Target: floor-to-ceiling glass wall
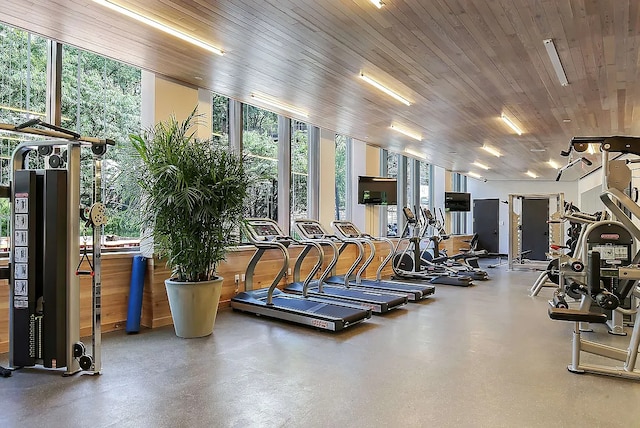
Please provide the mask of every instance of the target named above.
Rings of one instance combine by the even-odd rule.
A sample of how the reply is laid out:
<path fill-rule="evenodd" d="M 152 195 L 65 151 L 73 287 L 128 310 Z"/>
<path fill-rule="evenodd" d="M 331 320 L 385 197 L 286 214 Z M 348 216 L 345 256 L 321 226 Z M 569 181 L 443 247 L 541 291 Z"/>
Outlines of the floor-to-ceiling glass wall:
<path fill-rule="evenodd" d="M 242 145 L 244 155 L 246 159 L 245 166 L 252 183 L 248 190 L 249 196 L 247 203 L 246 215 L 250 217 L 270 218 L 274 220 L 278 219 L 277 205 L 278 191 L 278 114 L 243 103 L 242 110 L 243 132 Z"/>
<path fill-rule="evenodd" d="M 291 120 L 291 183 L 290 196 L 291 220 L 308 217 L 308 195 L 309 151 L 309 128 L 307 124 L 296 120 Z"/>
<path fill-rule="evenodd" d="M 387 236 L 397 236 L 398 232 L 398 212 L 397 205 L 389 205 L 386 207 L 387 211 Z M 398 167 L 399 155 L 395 153 L 391 152 L 387 152 L 386 163 L 386 176 L 392 178 L 398 178 Z"/>
<path fill-rule="evenodd" d="M 349 137 L 341 134 L 335 134 L 335 219 L 340 220 L 346 220 L 347 212 L 347 168 L 347 158 Z"/>
<path fill-rule="evenodd" d="M 137 238 L 139 234 L 139 218 L 136 205 L 138 186 L 129 173 L 132 167 L 129 135 L 141 133 L 141 70 L 105 57 L 65 45 L 62 50 L 62 126 L 75 131 L 82 135 L 113 139 L 116 143 L 115 147 L 110 147 L 104 158 L 103 169 L 105 187 L 103 197 L 108 213 L 109 221 L 105 227 L 105 234 L 112 240 L 127 238 Z M 86 162 L 87 167 L 82 170 L 81 204 L 91 204 L 93 175 L 90 162 Z"/>

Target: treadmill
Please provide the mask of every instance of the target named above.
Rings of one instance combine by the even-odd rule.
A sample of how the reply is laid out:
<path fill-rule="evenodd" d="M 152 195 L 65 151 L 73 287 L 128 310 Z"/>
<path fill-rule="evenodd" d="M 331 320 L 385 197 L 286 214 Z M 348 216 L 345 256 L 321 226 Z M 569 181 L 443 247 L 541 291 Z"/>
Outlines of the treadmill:
<path fill-rule="evenodd" d="M 337 238 L 344 243 L 340 248 L 340 254 L 345 249 L 348 244 L 354 244 L 358 249 L 358 256 L 346 275 L 335 275 L 328 277 L 325 281 L 332 284 L 343 284 L 348 287 L 353 286 L 360 289 L 376 290 L 381 292 L 400 293 L 405 294 L 408 298 L 410 302 L 416 302 L 427 298 L 435 292 L 436 288 L 432 285 L 394 281 L 382 281 L 380 278 L 380 272 L 392 254 L 385 259 L 378 269 L 376 279 L 363 279 L 362 274 L 375 256 L 375 247 L 371 241 L 362 235 L 356 226 L 352 223 L 348 221 L 339 221 L 337 220 L 330 223 L 338 233 Z M 351 284 L 353 272 L 360 263 L 364 256 L 364 248 L 363 243 L 368 244 L 372 252 L 362 265 L 356 274 L 355 278 L 355 282 Z M 394 243 L 389 242 L 392 248 Z M 322 227 L 319 222 L 318 227 Z"/>
<path fill-rule="evenodd" d="M 355 305 L 359 307 L 369 309 L 375 314 L 383 314 L 407 304 L 408 298 L 407 294 L 393 294 L 370 289 L 361 289 L 335 284 L 324 284 L 325 280 L 333 271 L 338 260 L 339 250 L 331 236 L 325 236 L 324 232 L 318 222 L 314 220 L 294 220 L 294 226 L 298 232 L 304 239 L 301 243 L 307 245 L 298 258 L 295 265 L 293 276 L 294 282 L 284 287 L 284 291 L 325 300 L 330 303 L 339 304 Z M 319 279 L 314 281 L 308 281 L 315 273 L 311 273 L 304 282 L 300 282 L 300 268 L 306 256 L 314 246 L 320 246 L 331 247 L 333 251 L 333 257 Z M 352 273 L 356 266 L 353 266 L 348 275 Z"/>
<path fill-rule="evenodd" d="M 290 237 L 284 235 L 276 222 L 270 219 L 248 218 L 243 224 L 243 229 L 256 250 L 247 267 L 245 278 L 245 285 L 246 291 L 239 293 L 231 299 L 231 307 L 235 310 L 280 319 L 329 331 L 340 331 L 371 318 L 371 310 L 330 304 L 325 301 L 284 293 L 276 288 L 280 281 L 285 275 L 288 269 L 290 256 L 287 248 L 294 240 Z M 268 288 L 253 290 L 253 279 L 256 266 L 263 255 L 269 249 L 279 250 L 283 256 L 282 265 L 278 273 Z M 322 263 L 322 256 L 311 271 L 310 277 L 319 269 Z"/>

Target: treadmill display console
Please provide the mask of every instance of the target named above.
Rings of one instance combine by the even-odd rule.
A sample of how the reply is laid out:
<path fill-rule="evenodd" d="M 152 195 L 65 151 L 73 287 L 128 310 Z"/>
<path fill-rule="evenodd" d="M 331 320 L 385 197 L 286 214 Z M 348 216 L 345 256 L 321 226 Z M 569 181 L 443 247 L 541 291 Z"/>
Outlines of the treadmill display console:
<path fill-rule="evenodd" d="M 270 224 L 253 224 L 252 226 L 257 236 L 265 237 L 270 236 L 279 236 L 280 234 L 279 232 L 274 225 Z"/>
<path fill-rule="evenodd" d="M 353 225 L 338 225 L 337 227 L 339 228 L 342 234 L 348 237 L 359 237 L 360 235 Z"/>
<path fill-rule="evenodd" d="M 324 232 L 321 227 L 316 224 L 301 224 L 300 226 L 302 229 L 305 235 L 310 236 L 320 236 L 324 235 Z"/>

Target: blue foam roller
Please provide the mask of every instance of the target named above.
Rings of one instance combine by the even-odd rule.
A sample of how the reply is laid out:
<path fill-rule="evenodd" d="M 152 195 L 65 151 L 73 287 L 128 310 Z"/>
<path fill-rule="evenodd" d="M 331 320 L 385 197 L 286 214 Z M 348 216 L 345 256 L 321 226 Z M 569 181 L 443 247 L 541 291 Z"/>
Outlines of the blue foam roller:
<path fill-rule="evenodd" d="M 146 269 L 146 257 L 139 255 L 133 256 L 131 279 L 127 314 L 126 329 L 126 333 L 138 333 L 140 328 L 141 315 L 143 295 L 144 281 Z"/>

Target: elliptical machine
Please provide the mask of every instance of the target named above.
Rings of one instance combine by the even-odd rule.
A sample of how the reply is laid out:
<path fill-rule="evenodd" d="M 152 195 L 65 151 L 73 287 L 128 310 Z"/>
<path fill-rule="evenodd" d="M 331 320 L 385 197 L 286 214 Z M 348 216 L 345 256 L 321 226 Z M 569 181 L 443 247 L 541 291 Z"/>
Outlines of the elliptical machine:
<path fill-rule="evenodd" d="M 406 222 L 399 239 L 394 249 L 393 255 L 392 266 L 394 273 L 394 277 L 405 279 L 410 279 L 427 280 L 433 283 L 462 286 L 468 286 L 473 285 L 472 280 L 473 278 L 465 272 L 461 272 L 451 267 L 443 266 L 439 266 L 432 262 L 425 260 L 422 256 L 423 252 L 420 245 L 423 235 L 419 221 L 409 207 L 403 207 L 403 213 L 405 216 Z"/>

